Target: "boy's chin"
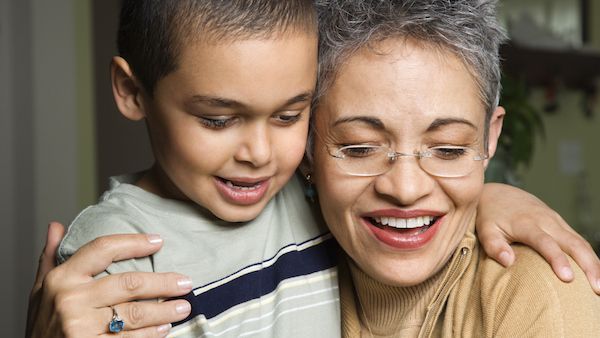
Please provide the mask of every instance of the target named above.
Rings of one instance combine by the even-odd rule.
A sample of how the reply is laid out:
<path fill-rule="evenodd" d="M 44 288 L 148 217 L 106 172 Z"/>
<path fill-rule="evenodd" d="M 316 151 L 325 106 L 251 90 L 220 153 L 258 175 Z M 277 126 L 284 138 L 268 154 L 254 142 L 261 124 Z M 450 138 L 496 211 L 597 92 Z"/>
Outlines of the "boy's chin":
<path fill-rule="evenodd" d="M 258 203 L 257 205 L 247 206 L 229 206 L 221 207 L 219 211 L 213 211 L 213 214 L 220 219 L 224 221 L 233 223 L 248 222 L 253 220 L 258 217 L 263 210 L 265 206 L 263 203 Z"/>

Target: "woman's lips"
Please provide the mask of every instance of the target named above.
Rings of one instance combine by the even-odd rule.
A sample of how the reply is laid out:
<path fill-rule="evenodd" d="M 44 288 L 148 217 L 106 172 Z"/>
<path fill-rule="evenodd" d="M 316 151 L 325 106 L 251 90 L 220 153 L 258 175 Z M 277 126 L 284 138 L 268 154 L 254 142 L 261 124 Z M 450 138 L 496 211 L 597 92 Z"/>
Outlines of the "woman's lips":
<path fill-rule="evenodd" d="M 255 204 L 261 201 L 267 192 L 270 184 L 270 179 L 231 179 L 231 180 L 219 177 L 215 177 L 216 186 L 218 191 L 225 200 L 233 204 L 245 206 Z"/>
<path fill-rule="evenodd" d="M 363 222 L 374 235 L 376 239 L 389 246 L 395 249 L 406 250 L 417 249 L 429 243 L 436 233 L 442 221 L 443 217 L 431 215 L 424 215 L 407 218 L 380 216 L 362 217 Z"/>

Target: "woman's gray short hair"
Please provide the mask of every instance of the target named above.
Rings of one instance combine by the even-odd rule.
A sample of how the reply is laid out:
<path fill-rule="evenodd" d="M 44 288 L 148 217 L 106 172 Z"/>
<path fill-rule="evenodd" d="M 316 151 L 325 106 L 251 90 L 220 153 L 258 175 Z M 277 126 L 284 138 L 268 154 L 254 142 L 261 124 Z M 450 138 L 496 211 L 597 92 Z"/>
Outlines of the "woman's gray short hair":
<path fill-rule="evenodd" d="M 323 95 L 334 80 L 340 65 L 360 49 L 372 43 L 391 38 L 406 38 L 421 42 L 450 51 L 462 59 L 477 83 L 482 101 L 486 109 L 486 124 L 497 106 L 499 99 L 501 73 L 499 55 L 499 45 L 506 40 L 506 35 L 496 16 L 496 8 L 497 0 L 317 0 L 320 30 L 319 81 L 317 98 Z"/>

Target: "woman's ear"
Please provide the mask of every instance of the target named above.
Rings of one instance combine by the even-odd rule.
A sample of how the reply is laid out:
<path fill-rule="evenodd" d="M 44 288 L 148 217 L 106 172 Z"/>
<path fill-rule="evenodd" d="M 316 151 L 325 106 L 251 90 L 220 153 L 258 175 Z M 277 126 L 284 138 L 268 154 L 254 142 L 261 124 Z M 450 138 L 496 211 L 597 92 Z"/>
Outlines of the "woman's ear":
<path fill-rule="evenodd" d="M 487 168 L 489 161 L 494 155 L 497 148 L 498 140 L 502 130 L 503 120 L 506 113 L 503 107 L 498 106 L 492 115 L 490 122 L 488 136 L 488 154 L 489 158 L 484 163 Z"/>
<path fill-rule="evenodd" d="M 143 97 L 144 92 L 142 86 L 135 77 L 127 61 L 121 57 L 116 56 L 112 58 L 110 67 L 111 73 L 111 80 L 114 99 L 117 106 L 122 115 L 131 120 L 136 121 L 143 119 L 146 115 L 145 107 Z"/>

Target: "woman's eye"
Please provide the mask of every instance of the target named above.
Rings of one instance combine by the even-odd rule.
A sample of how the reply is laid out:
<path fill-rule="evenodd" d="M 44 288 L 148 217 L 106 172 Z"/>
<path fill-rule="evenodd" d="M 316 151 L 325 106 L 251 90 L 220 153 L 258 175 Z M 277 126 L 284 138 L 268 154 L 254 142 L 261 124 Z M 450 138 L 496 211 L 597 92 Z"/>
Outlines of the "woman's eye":
<path fill-rule="evenodd" d="M 458 159 L 465 155 L 469 152 L 469 148 L 464 147 L 452 146 L 442 146 L 438 147 L 433 147 L 428 150 L 437 158 L 445 160 L 453 160 Z"/>
<path fill-rule="evenodd" d="M 381 149 L 378 147 L 369 146 L 353 145 L 349 145 L 351 146 L 346 146 L 339 149 L 341 150 L 339 150 L 344 157 L 367 157 L 371 155 L 375 154 Z"/>
<path fill-rule="evenodd" d="M 274 118 L 278 123 L 286 125 L 290 125 L 293 124 L 301 119 L 301 113 L 296 113 L 298 114 L 291 115 L 283 114 L 274 116 Z"/>
<path fill-rule="evenodd" d="M 201 117 L 202 116 L 198 117 L 201 124 L 208 128 L 215 129 L 222 129 L 227 127 L 233 123 L 234 119 L 233 117 L 228 117 L 230 118 L 224 117 L 215 118 Z"/>

